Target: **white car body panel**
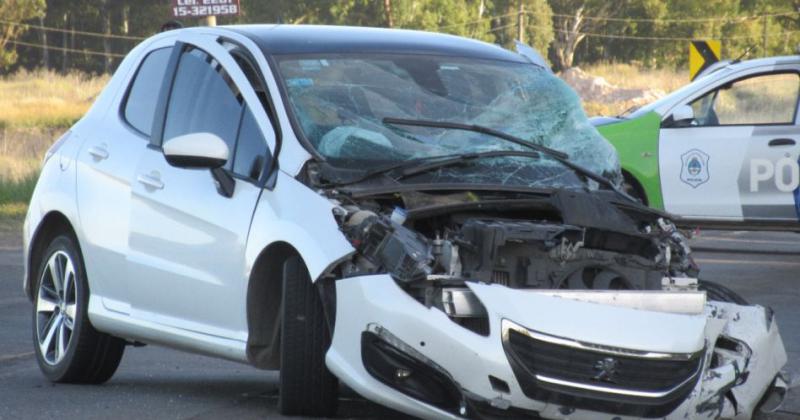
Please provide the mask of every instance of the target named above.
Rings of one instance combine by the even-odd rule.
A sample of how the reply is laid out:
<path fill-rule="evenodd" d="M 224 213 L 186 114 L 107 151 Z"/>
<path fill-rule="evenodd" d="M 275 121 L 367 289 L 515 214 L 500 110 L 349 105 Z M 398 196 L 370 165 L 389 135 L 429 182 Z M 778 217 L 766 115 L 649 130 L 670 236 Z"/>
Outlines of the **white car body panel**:
<path fill-rule="evenodd" d="M 342 381 L 365 397 L 398 410 L 429 419 L 459 417 L 410 398 L 370 376 L 361 362 L 360 335 L 371 325 L 378 325 L 446 370 L 458 385 L 488 400 L 498 399 L 510 401 L 512 406 L 537 411 L 545 418 L 570 419 L 592 419 L 608 415 L 588 410 L 561 410 L 560 406 L 531 400 L 524 395 L 511 369 L 502 345 L 501 320 L 507 319 L 537 331 L 554 332 L 560 336 L 614 347 L 676 353 L 701 351 L 707 342 L 714 342 L 721 333 L 743 340 L 761 357 L 749 359 L 747 387 L 741 387 L 736 391 L 740 409 L 738 414 L 719 398 L 718 390 L 737 378 L 731 364 L 708 371 L 708 356 L 705 362 L 706 370 L 690 396 L 667 419 L 712 418 L 725 413 L 731 418 L 750 418 L 763 388 L 769 384 L 787 359 L 775 322 L 766 329 L 764 308 L 755 306 L 745 308 L 732 304 L 710 303 L 701 315 L 671 314 L 567 300 L 536 293 L 523 293 L 497 285 L 469 284 L 486 308 L 490 321 L 490 336 L 484 337 L 460 327 L 439 310 L 425 307 L 399 288 L 389 275 L 377 275 L 344 279 L 337 282 L 338 308 L 333 342 L 326 359 L 327 365 Z M 487 378 L 488 374 L 501 379 L 511 385 L 509 394 L 493 391 Z M 626 419 L 631 417 L 614 415 L 613 418 Z"/>
<path fill-rule="evenodd" d="M 262 195 L 254 217 L 248 240 L 247 259 L 250 269 L 261 252 L 270 244 L 285 242 L 298 250 L 308 269 L 311 278 L 314 282 L 332 266 L 355 251 L 341 232 L 333 216 L 333 210 L 336 206 L 328 200 L 311 190 L 289 175 L 280 171 L 278 175 L 275 190 Z"/>
<path fill-rule="evenodd" d="M 130 192 L 136 164 L 147 144 L 147 139 L 127 125 L 117 112 L 127 87 L 142 58 L 152 50 L 173 46 L 175 35 L 164 35 L 145 42 L 136 47 L 126 58 L 86 117 L 79 122 L 73 130 L 86 139 L 76 160 L 77 184 L 76 198 L 80 208 L 80 220 L 87 221 L 85 230 L 79 231 L 90 287 L 99 299 L 108 299 L 107 304 L 109 309 L 128 314 L 131 308 L 125 297 L 128 291 L 127 285 L 117 274 L 125 271 L 127 266 Z M 105 158 L 92 155 L 93 148 L 105 153 Z M 114 203 L 114 209 L 109 212 L 108 203 Z"/>
<path fill-rule="evenodd" d="M 745 127 L 692 127 L 683 129 L 662 129 L 659 140 L 659 161 L 662 193 L 664 198 L 665 210 L 672 213 L 692 217 L 714 217 L 741 220 L 742 216 L 738 177 L 738 173 L 747 156 L 748 140 L 744 132 L 753 131 Z M 710 174 L 708 181 L 696 187 L 681 181 L 682 156 L 693 150 L 699 150 L 708 155 L 707 170 Z M 702 136 L 702 147 L 698 144 Z"/>

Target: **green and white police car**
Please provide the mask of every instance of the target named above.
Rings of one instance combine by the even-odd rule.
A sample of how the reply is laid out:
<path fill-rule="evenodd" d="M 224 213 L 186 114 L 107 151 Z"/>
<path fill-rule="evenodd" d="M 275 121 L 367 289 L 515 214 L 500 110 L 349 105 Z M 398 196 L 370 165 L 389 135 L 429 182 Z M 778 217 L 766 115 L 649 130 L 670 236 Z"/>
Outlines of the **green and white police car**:
<path fill-rule="evenodd" d="M 652 207 L 668 211 L 682 218 L 685 223 L 724 227 L 799 227 L 800 207 L 798 200 L 800 137 L 800 123 L 797 110 L 800 93 L 800 55 L 720 63 L 707 70 L 691 83 L 653 103 L 614 118 L 602 117 L 593 118 L 592 123 L 617 148 L 628 192 Z"/>

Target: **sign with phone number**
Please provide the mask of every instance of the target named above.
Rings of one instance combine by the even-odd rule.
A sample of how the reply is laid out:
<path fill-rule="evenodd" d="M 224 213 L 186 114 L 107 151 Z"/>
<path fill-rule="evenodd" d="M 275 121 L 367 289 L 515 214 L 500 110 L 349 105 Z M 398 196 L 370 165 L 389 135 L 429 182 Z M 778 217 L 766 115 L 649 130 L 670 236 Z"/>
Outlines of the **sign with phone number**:
<path fill-rule="evenodd" d="M 240 9 L 239 0 L 173 0 L 173 15 L 177 18 L 183 18 L 202 17 L 222 15 L 239 15 Z"/>

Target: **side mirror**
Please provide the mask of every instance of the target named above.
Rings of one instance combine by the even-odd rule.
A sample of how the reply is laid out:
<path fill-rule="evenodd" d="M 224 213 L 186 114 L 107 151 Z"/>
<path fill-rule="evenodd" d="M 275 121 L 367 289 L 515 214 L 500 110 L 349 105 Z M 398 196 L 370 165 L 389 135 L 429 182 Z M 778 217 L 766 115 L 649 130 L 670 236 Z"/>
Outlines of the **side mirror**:
<path fill-rule="evenodd" d="M 695 118 L 693 108 L 688 105 L 681 105 L 674 110 L 671 116 L 672 126 L 677 127 L 686 127 L 691 126 L 695 122 Z"/>
<path fill-rule="evenodd" d="M 189 168 L 216 169 L 220 168 L 226 164 L 228 160 L 230 152 L 226 143 L 216 135 L 208 132 L 199 132 L 178 136 L 166 141 L 163 145 L 163 152 L 166 159 L 169 164 L 176 167 Z"/>

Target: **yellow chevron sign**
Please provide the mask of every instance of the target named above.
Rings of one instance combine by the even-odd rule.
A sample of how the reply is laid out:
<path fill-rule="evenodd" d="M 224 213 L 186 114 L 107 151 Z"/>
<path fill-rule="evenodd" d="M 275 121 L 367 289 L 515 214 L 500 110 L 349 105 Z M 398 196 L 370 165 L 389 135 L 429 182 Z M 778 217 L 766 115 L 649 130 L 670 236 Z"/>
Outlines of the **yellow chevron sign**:
<path fill-rule="evenodd" d="M 698 41 L 690 41 L 689 54 L 690 80 L 694 80 L 699 73 L 704 70 L 712 64 L 720 60 L 721 54 L 721 42 L 718 40 L 698 40 Z"/>

